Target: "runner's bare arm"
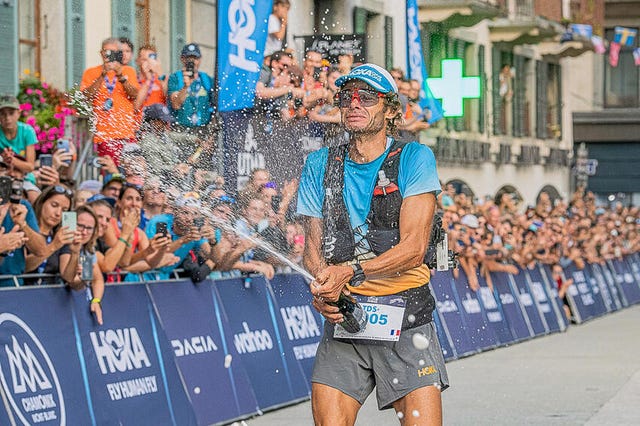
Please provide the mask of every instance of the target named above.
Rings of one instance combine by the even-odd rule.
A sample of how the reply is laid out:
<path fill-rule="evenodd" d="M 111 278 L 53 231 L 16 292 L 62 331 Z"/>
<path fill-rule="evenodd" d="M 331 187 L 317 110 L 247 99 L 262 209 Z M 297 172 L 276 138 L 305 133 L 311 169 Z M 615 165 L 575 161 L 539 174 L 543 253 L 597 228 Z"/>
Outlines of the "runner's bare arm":
<path fill-rule="evenodd" d="M 323 269 L 327 267 L 321 254 L 322 246 L 322 230 L 323 226 L 321 218 L 305 217 L 304 224 L 306 244 L 305 245 L 303 259 L 305 268 L 315 277 Z"/>

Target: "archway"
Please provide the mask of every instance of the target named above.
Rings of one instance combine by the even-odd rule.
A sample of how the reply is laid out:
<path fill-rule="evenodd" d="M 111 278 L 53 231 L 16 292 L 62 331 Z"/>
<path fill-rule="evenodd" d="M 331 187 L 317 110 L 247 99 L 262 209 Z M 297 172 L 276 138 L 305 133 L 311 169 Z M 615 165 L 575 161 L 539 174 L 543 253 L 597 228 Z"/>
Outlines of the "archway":
<path fill-rule="evenodd" d="M 539 192 L 536 198 L 536 204 L 539 202 L 541 193 L 546 192 L 549 197 L 551 201 L 552 205 L 557 199 L 562 199 L 562 197 L 557 189 L 552 185 L 545 185 Z"/>

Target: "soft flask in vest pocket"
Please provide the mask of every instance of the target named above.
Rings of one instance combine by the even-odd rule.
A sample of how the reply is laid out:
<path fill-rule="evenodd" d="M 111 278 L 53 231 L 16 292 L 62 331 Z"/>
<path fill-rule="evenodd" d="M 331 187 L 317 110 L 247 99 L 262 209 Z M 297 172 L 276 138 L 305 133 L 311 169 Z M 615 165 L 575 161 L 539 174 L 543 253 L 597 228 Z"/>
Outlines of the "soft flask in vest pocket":
<path fill-rule="evenodd" d="M 384 170 L 378 172 L 379 178 L 372 197 L 370 213 L 368 219 L 369 223 L 367 239 L 376 256 L 388 250 L 399 243 L 399 223 L 400 209 L 403 200 L 398 187 L 396 183 L 390 181 L 385 175 Z"/>

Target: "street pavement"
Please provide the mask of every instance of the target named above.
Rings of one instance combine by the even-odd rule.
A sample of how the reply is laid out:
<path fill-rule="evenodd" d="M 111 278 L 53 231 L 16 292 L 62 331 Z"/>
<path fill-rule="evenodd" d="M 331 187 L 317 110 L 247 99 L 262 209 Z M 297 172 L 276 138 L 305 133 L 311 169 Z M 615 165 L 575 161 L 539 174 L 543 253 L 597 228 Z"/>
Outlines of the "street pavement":
<path fill-rule="evenodd" d="M 443 393 L 444 425 L 640 425 L 640 304 L 580 325 L 573 325 L 565 332 L 537 338 L 508 347 L 504 347 L 447 363 L 451 387 Z M 291 426 L 312 425 L 311 407 L 308 401 L 237 423 L 249 426 Z M 392 409 L 378 412 L 374 396 L 370 396 L 360 411 L 356 425 L 396 425 L 400 423 Z"/>

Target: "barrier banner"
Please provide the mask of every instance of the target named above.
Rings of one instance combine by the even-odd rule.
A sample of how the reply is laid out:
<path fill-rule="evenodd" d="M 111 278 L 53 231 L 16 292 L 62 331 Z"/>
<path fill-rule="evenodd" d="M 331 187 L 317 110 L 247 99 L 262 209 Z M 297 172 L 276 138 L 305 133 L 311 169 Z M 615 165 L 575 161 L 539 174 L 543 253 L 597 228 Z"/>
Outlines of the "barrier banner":
<path fill-rule="evenodd" d="M 448 336 L 457 357 L 465 356 L 477 352 L 478 348 L 473 344 L 469 335 L 467 326 L 463 317 L 460 313 L 461 307 L 452 290 L 453 277 L 450 271 L 444 272 L 436 272 L 431 275 L 430 283 L 433 295 L 436 301 L 436 306 L 443 329 Z"/>
<path fill-rule="evenodd" d="M 281 274 L 274 277 L 269 283 L 273 293 L 272 295 L 276 302 L 278 325 L 280 329 L 285 331 L 282 338 L 285 349 L 291 353 L 299 366 L 304 376 L 308 391 L 310 393 L 311 376 L 317 348 L 322 336 L 323 326 L 323 317 L 315 310 L 311 304 L 312 299 L 307 282 L 301 275 L 293 274 Z"/>
<path fill-rule="evenodd" d="M 477 292 L 477 295 L 486 317 L 487 322 L 494 332 L 500 345 L 505 345 L 514 341 L 514 337 L 507 321 L 502 311 L 502 308 L 493 291 L 489 288 L 485 279 L 479 274 L 478 279 L 480 287 Z"/>
<path fill-rule="evenodd" d="M 219 0 L 217 14 L 218 18 L 217 45 L 217 67 L 219 92 L 218 97 L 218 106 L 220 111 L 230 111 L 253 107 L 254 102 L 255 89 L 259 76 L 264 56 L 264 50 L 267 38 L 268 20 L 272 10 L 272 0 L 253 1 Z"/>
<path fill-rule="evenodd" d="M 552 273 L 550 268 L 548 265 L 538 264 L 537 268 L 550 300 L 553 309 L 556 315 L 557 321 L 561 331 L 565 331 L 569 324 L 569 319 L 566 317 L 564 309 L 564 302 L 560 299 L 557 284 L 553 279 Z"/>
<path fill-rule="evenodd" d="M 602 299 L 606 312 L 610 312 L 617 309 L 608 287 L 602 278 L 599 279 L 592 265 L 588 263 L 585 263 L 585 272 L 589 280 L 591 286 L 595 295 L 597 290 L 599 295 Z"/>
<path fill-rule="evenodd" d="M 595 317 L 597 313 L 595 306 L 595 302 L 590 284 L 587 282 L 587 278 L 582 270 L 578 270 L 574 262 L 564 268 L 564 273 L 567 278 L 572 278 L 574 282 L 567 290 L 567 297 L 571 304 L 571 309 L 576 321 L 580 323 Z"/>
<path fill-rule="evenodd" d="M 0 375 L 4 403 L 0 420 L 3 425 L 16 424 L 95 424 L 86 386 L 85 375 L 79 359 L 70 307 L 70 291 L 58 288 L 25 288 L 20 290 L 4 290 L 0 292 Z M 5 421 L 9 417 L 15 421 Z M 85 313 L 88 317 L 88 308 Z"/>
<path fill-rule="evenodd" d="M 617 287 L 613 281 L 613 276 L 609 273 L 609 279 L 605 276 L 604 269 L 607 267 L 595 263 L 590 265 L 591 271 L 595 277 L 600 286 L 607 289 L 611 297 L 612 303 L 612 309 L 615 310 L 622 309 L 624 306 L 620 297 L 619 292 Z"/>
<path fill-rule="evenodd" d="M 459 278 L 453 280 L 453 284 L 452 288 L 454 297 L 456 297 L 462 313 L 470 340 L 473 346 L 479 350 L 493 348 L 498 345 L 498 340 L 492 328 L 486 322 L 480 303 L 476 294 L 469 286 L 467 277 L 463 270 L 459 268 Z"/>
<path fill-rule="evenodd" d="M 517 296 L 521 305 L 525 311 L 532 331 L 535 336 L 545 334 L 548 330 L 547 326 L 542 317 L 534 298 L 528 288 L 525 275 L 519 267 L 519 274 L 515 275 L 507 274 L 508 278 L 510 281 L 514 292 Z"/>
<path fill-rule="evenodd" d="M 264 277 L 253 277 L 244 279 L 233 279 L 216 281 L 214 288 L 221 303 L 220 308 L 229 328 L 224 330 L 227 344 L 234 346 L 248 373 L 259 407 L 263 410 L 275 407 L 308 397 L 308 387 L 306 380 L 292 351 L 286 351 L 282 340 L 287 331 L 278 329 L 274 301 L 270 296 Z"/>
<path fill-rule="evenodd" d="M 635 280 L 636 285 L 640 290 L 640 261 L 637 261 L 634 255 L 628 255 L 624 260 L 627 265 L 627 269 L 632 275 Z"/>
<path fill-rule="evenodd" d="M 609 260 L 611 269 L 615 272 L 615 277 L 618 284 L 622 289 L 629 304 L 632 305 L 640 301 L 640 290 L 633 276 L 627 267 L 624 261 L 620 259 Z"/>
<path fill-rule="evenodd" d="M 181 425 L 196 424 L 195 416 L 183 387 L 166 338 L 159 325 L 145 287 L 141 285 L 119 285 L 107 287 L 102 303 L 105 325 L 98 326 L 88 312 L 86 295 L 74 296 L 74 321 L 77 320 L 77 336 L 82 349 L 79 362 L 86 368 L 86 390 L 93 407 L 93 416 L 96 424 L 126 424 L 135 418 L 137 424 L 160 425 L 164 424 Z M 139 410 L 144 407 L 144 414 Z"/>
<path fill-rule="evenodd" d="M 495 272 L 490 274 L 493 282 L 494 289 L 498 295 L 502 308 L 504 314 L 510 327 L 515 340 L 518 341 L 530 338 L 534 335 L 528 320 L 527 314 L 521 304 L 516 292 L 512 288 L 508 274 Z"/>
<path fill-rule="evenodd" d="M 593 295 L 594 301 L 594 305 L 596 316 L 602 316 L 608 312 L 605 301 L 605 296 L 602 292 L 600 286 L 597 285 L 597 281 L 592 279 L 590 272 L 590 269 L 586 267 L 587 263 L 585 261 L 585 267 L 583 271 L 585 275 L 587 283 L 591 289 Z"/>
<path fill-rule="evenodd" d="M 524 273 L 526 282 L 537 306 L 547 327 L 547 332 L 557 332 L 561 330 L 556 313 L 553 307 L 541 274 L 536 264 L 531 269 L 527 268 L 522 270 Z"/>
<path fill-rule="evenodd" d="M 450 337 L 448 333 L 441 321 L 437 309 L 433 313 L 433 320 L 436 327 L 438 338 L 442 351 L 445 361 L 457 358 L 451 342 Z"/>
<path fill-rule="evenodd" d="M 606 281 L 608 286 L 614 290 L 619 298 L 620 302 L 623 307 L 628 307 L 629 303 L 624 292 L 618 282 L 611 267 L 609 262 L 605 262 L 604 264 L 600 265 L 601 270 Z"/>
<path fill-rule="evenodd" d="M 190 280 L 176 282 L 150 282 L 146 285 L 163 328 L 171 344 L 177 365 L 185 385 L 198 422 L 202 425 L 217 423 L 256 413 L 257 402 L 247 375 L 241 360 L 233 345 L 227 345 L 223 337 L 223 328 L 221 316 L 215 307 L 212 281 L 206 280 L 195 286 Z"/>

